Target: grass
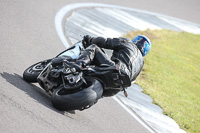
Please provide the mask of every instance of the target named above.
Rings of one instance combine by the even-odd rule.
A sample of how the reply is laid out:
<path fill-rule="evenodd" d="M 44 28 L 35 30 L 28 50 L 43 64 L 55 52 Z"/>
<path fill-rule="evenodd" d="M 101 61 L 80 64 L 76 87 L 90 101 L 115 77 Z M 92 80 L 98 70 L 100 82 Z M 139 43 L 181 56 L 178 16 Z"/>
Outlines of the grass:
<path fill-rule="evenodd" d="M 142 34 L 147 36 L 151 39 L 152 43 L 152 48 L 149 54 L 144 58 L 145 64 L 143 70 L 137 79 L 136 83 L 140 85 L 144 89 L 145 93 L 149 94 L 153 98 L 154 102 L 163 108 L 165 114 L 174 119 L 178 123 L 181 128 L 185 130 L 189 133 L 200 133 L 200 35 L 197 35 L 184 32 L 178 32 L 166 30 L 147 30 L 145 31 L 132 31 L 125 36 L 131 39 L 138 34 Z"/>

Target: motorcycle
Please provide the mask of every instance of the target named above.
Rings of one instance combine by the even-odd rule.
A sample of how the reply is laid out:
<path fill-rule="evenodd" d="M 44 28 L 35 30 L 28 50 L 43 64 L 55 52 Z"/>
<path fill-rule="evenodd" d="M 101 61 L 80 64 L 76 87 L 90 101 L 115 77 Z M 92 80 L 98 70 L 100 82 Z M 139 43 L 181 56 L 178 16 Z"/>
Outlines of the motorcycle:
<path fill-rule="evenodd" d="M 64 111 L 79 110 L 83 110 L 88 108 L 95 104 L 99 99 L 105 96 L 111 96 L 123 90 L 126 95 L 125 89 L 131 85 L 131 82 L 128 76 L 120 71 L 119 66 L 111 66 L 104 64 L 99 65 L 101 66 L 95 66 L 95 64 L 92 64 L 81 67 L 77 65 L 74 62 L 79 56 L 81 52 L 84 48 L 82 42 L 78 42 L 62 52 L 52 59 L 48 59 L 37 63 L 29 67 L 24 71 L 23 76 L 24 80 L 30 83 L 38 83 L 45 91 L 45 92 L 51 96 L 51 100 L 53 105 L 56 109 Z"/>

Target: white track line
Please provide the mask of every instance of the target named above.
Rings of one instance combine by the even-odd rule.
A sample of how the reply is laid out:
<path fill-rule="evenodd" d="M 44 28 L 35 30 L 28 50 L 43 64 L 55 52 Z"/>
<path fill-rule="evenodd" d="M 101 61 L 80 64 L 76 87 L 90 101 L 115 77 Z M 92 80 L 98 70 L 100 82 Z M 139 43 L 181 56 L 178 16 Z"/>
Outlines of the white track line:
<path fill-rule="evenodd" d="M 78 8 L 95 7 L 104 7 L 111 8 L 122 9 L 131 11 L 135 11 L 152 15 L 158 16 L 160 18 L 166 18 L 162 20 L 164 20 L 168 19 L 169 20 L 178 21 L 176 22 L 180 21 L 184 23 L 191 24 L 191 25 L 195 25 L 195 27 L 200 27 L 198 24 L 192 23 L 191 22 L 179 19 L 164 15 L 156 13 L 154 13 L 146 11 L 136 9 L 124 7 L 112 5 L 103 4 L 95 3 L 77 3 L 75 4 L 71 4 L 66 6 L 61 9 L 60 10 L 56 15 L 55 18 L 55 24 L 56 30 L 61 40 L 65 46 L 66 48 L 70 46 L 69 45 L 64 34 L 63 27 L 62 28 L 63 24 L 63 19 L 66 14 L 73 10 Z M 177 25 L 178 24 L 174 25 L 177 26 Z M 179 28 L 181 28 L 180 25 Z M 194 29 L 194 27 L 191 28 Z M 157 28 L 156 26 L 155 28 Z M 190 28 L 189 30 L 191 30 Z"/>
<path fill-rule="evenodd" d="M 113 96 L 113 99 L 121 105 L 121 107 L 122 107 L 133 117 L 144 127 L 149 131 L 149 132 L 154 133 L 156 132 L 150 128 L 146 123 L 141 120 L 141 118 L 140 118 L 134 113 L 133 112 L 132 110 L 131 110 L 120 101 L 117 97 Z"/>

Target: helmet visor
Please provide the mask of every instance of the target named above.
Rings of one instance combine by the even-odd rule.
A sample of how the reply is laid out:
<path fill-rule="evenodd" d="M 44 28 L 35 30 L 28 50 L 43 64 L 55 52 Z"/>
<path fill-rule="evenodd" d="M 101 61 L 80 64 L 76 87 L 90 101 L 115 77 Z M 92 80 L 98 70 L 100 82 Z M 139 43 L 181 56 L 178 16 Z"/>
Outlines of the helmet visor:
<path fill-rule="evenodd" d="M 135 44 L 141 52 L 142 53 L 142 57 L 143 56 L 147 55 L 151 48 L 151 42 L 148 37 L 147 37 L 143 35 L 140 35 L 136 36 L 134 39 L 133 37 L 133 41 L 132 39 L 133 43 L 135 43 Z"/>

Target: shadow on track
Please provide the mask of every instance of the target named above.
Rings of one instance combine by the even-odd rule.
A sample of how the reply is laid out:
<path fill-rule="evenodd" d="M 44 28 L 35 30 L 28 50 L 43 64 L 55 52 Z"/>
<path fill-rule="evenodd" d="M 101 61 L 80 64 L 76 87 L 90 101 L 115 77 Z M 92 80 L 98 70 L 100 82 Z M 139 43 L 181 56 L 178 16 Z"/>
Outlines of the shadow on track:
<path fill-rule="evenodd" d="M 13 85 L 17 88 L 23 91 L 31 97 L 37 101 L 42 104 L 46 107 L 56 112 L 64 115 L 67 116 L 67 113 L 74 114 L 75 114 L 75 111 L 69 111 L 65 112 L 56 110 L 53 106 L 50 99 L 50 96 L 47 94 L 40 88 L 34 84 L 31 84 L 23 80 L 23 78 L 19 75 L 15 73 L 14 74 L 10 74 L 6 72 L 2 72 L 4 73 L 0 73 L 1 76 L 9 83 Z M 73 119 L 72 117 L 68 116 L 68 117 Z"/>

